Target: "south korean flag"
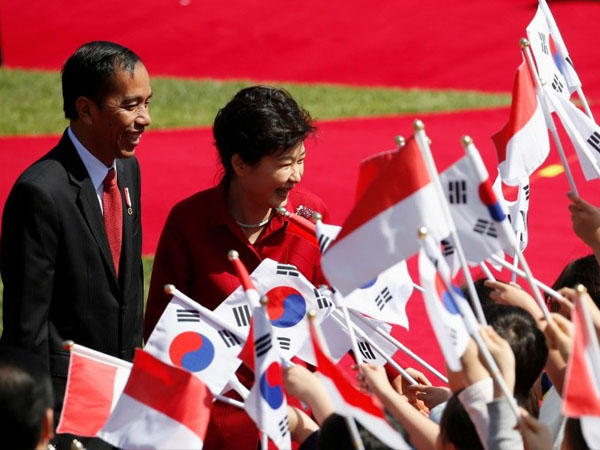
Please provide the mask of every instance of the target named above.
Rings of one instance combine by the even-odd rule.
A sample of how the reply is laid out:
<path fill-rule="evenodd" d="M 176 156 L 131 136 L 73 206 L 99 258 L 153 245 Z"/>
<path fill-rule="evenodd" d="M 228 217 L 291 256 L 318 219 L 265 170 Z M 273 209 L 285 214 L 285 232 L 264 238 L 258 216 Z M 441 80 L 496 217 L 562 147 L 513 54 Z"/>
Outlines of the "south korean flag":
<path fill-rule="evenodd" d="M 499 175 L 493 185 L 493 189 L 499 202 L 500 202 L 503 210 L 507 212 L 508 219 L 518 239 L 519 245 L 519 249 L 523 252 L 527 246 L 528 242 L 528 216 L 530 193 L 530 184 L 528 178 L 519 180 L 517 198 L 513 201 L 505 200 L 502 188 L 502 182 Z M 514 250 L 509 246 L 504 247 L 507 254 L 514 258 Z"/>
<path fill-rule="evenodd" d="M 440 174 L 440 180 L 448 200 L 451 214 L 456 226 L 458 237 L 463 247 L 466 259 L 474 265 L 484 261 L 492 255 L 508 246 L 490 214 L 486 199 L 480 195 L 480 184 L 473 171 L 470 160 L 465 156 Z"/>
<path fill-rule="evenodd" d="M 259 294 L 268 296 L 269 301 L 267 310 L 273 329 L 274 339 L 283 358 L 289 359 L 295 355 L 308 338 L 307 312 L 311 309 L 315 309 L 318 313 L 316 319 L 319 324 L 332 308 L 331 301 L 322 295 L 299 271 L 296 267 L 290 264 L 283 264 L 267 258 L 258 266 L 250 276 Z M 235 328 L 247 335 L 252 314 L 252 308 L 259 304 L 250 305 L 241 285 L 214 311 L 215 314 Z"/>
<path fill-rule="evenodd" d="M 222 328 L 209 318 L 200 313 L 193 303 L 177 297 L 173 297 L 157 323 L 145 346 L 144 350 L 166 363 L 183 368 L 191 372 L 206 384 L 213 394 L 219 394 L 242 362 L 236 357 L 240 352 L 243 342 L 238 336 L 227 329 Z"/>
<path fill-rule="evenodd" d="M 321 253 L 324 254 L 327 250 L 330 244 L 334 241 L 341 230 L 341 226 L 325 224 L 319 219 L 316 224 L 316 233 L 317 239 Z"/>

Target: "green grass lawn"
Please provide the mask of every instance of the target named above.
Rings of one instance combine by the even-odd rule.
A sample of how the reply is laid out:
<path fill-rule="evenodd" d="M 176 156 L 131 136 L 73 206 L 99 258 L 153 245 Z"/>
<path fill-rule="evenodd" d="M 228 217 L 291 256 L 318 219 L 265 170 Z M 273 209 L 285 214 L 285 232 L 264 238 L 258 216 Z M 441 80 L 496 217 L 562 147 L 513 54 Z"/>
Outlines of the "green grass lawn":
<path fill-rule="evenodd" d="M 277 83 L 264 83 L 284 87 L 317 119 L 376 116 L 395 114 L 459 110 L 505 106 L 510 104 L 510 94 L 492 94 L 472 91 L 432 90 L 373 87 L 355 87 L 325 84 Z M 0 135 L 37 134 L 61 134 L 67 124 L 62 113 L 62 102 L 59 72 L 49 72 L 0 68 Z M 152 129 L 161 129 L 182 127 L 207 126 L 211 124 L 217 111 L 241 88 L 258 83 L 251 81 L 227 81 L 182 79 L 166 77 L 152 77 L 153 95 L 151 113 L 153 121 Z M 147 294 L 153 260 L 152 255 L 143 258 L 145 281 L 145 299 Z M 3 285 L 0 281 L 0 305 Z M 3 325 L 0 320 L 0 334 Z"/>

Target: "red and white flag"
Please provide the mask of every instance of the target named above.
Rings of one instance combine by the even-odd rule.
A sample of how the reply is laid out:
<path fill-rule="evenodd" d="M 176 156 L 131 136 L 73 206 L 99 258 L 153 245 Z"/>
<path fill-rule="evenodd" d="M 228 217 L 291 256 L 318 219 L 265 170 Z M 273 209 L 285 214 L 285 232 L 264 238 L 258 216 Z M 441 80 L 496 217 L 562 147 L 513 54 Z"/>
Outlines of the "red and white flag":
<path fill-rule="evenodd" d="M 394 149 L 395 150 L 386 151 L 369 157 L 360 162 L 359 172 L 356 191 L 355 202 L 356 203 L 367 189 L 371 183 L 379 174 L 391 161 L 398 150 Z"/>
<path fill-rule="evenodd" d="M 137 449 L 163 449 L 167 448 L 188 449 L 201 449 L 208 425 L 212 403 L 212 395 L 206 386 L 189 372 L 162 362 L 148 353 L 137 349 L 129 379 L 110 417 L 98 435 L 102 439 L 118 448 Z"/>
<path fill-rule="evenodd" d="M 311 322 L 311 336 L 319 374 L 334 408 L 338 414 L 358 421 L 369 431 L 389 447 L 399 449 L 406 449 L 411 448 L 397 431 L 387 423 L 382 409 L 374 402 L 373 398 L 354 387 L 343 372 L 335 365 L 323 351 L 315 328 L 315 324 Z"/>
<path fill-rule="evenodd" d="M 69 369 L 62 412 L 56 433 L 68 433 L 83 436 L 94 437 L 106 422 L 115 406 L 119 397 L 125 386 L 131 369 L 131 363 L 102 353 L 74 343 L 71 351 Z"/>
<path fill-rule="evenodd" d="M 563 390 L 562 414 L 568 417 L 600 416 L 600 355 L 596 333 L 592 325 L 584 298 L 578 297 L 575 302 L 572 318 L 574 328 L 573 345 L 567 366 Z"/>
<path fill-rule="evenodd" d="M 219 325 L 216 320 L 212 320 L 207 315 L 215 312 L 200 311 L 196 303 L 174 296 L 157 323 L 145 346 L 144 350 L 167 363 L 190 371 L 207 385 L 213 394 L 218 394 L 222 391 L 230 377 L 235 373 L 241 362 L 237 357 L 245 341 L 230 329 Z"/>
<path fill-rule="evenodd" d="M 317 320 L 321 321 L 332 309 L 332 305 L 304 276 L 295 266 L 288 264 L 283 264 L 267 258 L 251 273 L 250 277 L 258 293 L 269 298 L 267 309 L 273 328 L 275 339 L 282 356 L 287 359 L 291 359 L 308 339 L 308 333 L 307 312 L 311 309 L 317 310 Z M 249 301 L 241 285 L 213 311 L 215 315 L 239 332 L 247 336 L 254 307 L 260 306 L 258 301 Z"/>
<path fill-rule="evenodd" d="M 541 104 L 537 98 L 534 80 L 527 64 L 523 61 L 517 71 L 513 85 L 511 109 L 508 123 L 497 133 L 492 136 L 497 152 L 499 164 L 498 168 L 503 181 L 508 185 L 517 185 L 520 179 L 529 177 L 545 160 L 549 152 L 549 140 L 547 128 Z"/>
<path fill-rule="evenodd" d="M 279 352 L 276 346 L 271 323 L 267 315 L 266 307 L 259 306 L 254 309 L 252 331 L 243 352 L 253 358 L 252 364 L 255 375 L 255 381 L 244 404 L 245 410 L 254 421 L 259 429 L 266 434 L 275 444 L 279 448 L 287 449 L 291 448 L 291 439 L 289 426 L 287 402 L 283 384 Z"/>
<path fill-rule="evenodd" d="M 403 148 L 395 152 L 390 162 L 383 168 L 365 191 L 344 223 L 341 231 L 336 240 L 322 257 L 323 270 L 331 284 L 344 295 L 348 295 L 352 290 L 359 288 L 396 263 L 408 258 L 418 251 L 417 230 L 424 225 L 439 241 L 450 233 L 435 188 L 428 173 L 424 159 L 414 137 L 410 137 Z"/>

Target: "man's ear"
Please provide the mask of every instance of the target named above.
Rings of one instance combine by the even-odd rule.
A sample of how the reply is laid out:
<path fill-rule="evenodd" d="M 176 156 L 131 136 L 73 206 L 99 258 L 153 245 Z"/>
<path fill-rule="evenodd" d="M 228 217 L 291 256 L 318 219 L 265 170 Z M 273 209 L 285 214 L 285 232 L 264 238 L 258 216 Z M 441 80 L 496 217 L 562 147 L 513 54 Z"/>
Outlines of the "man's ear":
<path fill-rule="evenodd" d="M 93 110 L 96 106 L 91 99 L 83 96 L 79 96 L 76 101 L 75 106 L 79 119 L 87 125 L 91 125 L 93 120 Z"/>
<path fill-rule="evenodd" d="M 248 167 L 248 163 L 244 162 L 240 155 L 236 152 L 231 158 L 232 167 L 236 175 L 241 177 L 242 176 L 246 173 Z"/>

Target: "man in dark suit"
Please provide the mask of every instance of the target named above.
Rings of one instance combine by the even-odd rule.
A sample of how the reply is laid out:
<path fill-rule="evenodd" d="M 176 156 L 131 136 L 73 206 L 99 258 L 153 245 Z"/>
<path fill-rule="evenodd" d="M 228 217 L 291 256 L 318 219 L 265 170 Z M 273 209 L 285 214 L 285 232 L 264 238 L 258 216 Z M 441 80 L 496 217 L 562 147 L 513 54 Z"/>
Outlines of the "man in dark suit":
<path fill-rule="evenodd" d="M 152 93 L 147 70 L 134 52 L 117 44 L 97 41 L 83 45 L 65 63 L 62 73 L 64 109 L 69 125 L 57 146 L 23 173 L 12 188 L 3 213 L 0 241 L 0 269 L 4 285 L 3 314 L 4 329 L 0 344 L 15 345 L 42 355 L 52 379 L 55 397 L 55 413 L 58 418 L 61 410 L 70 355 L 62 346 L 65 339 L 120 358 L 131 361 L 135 347 L 142 345 L 143 287 L 141 249 L 140 172 L 134 153 L 143 132 L 150 123 L 148 108 Z"/>

